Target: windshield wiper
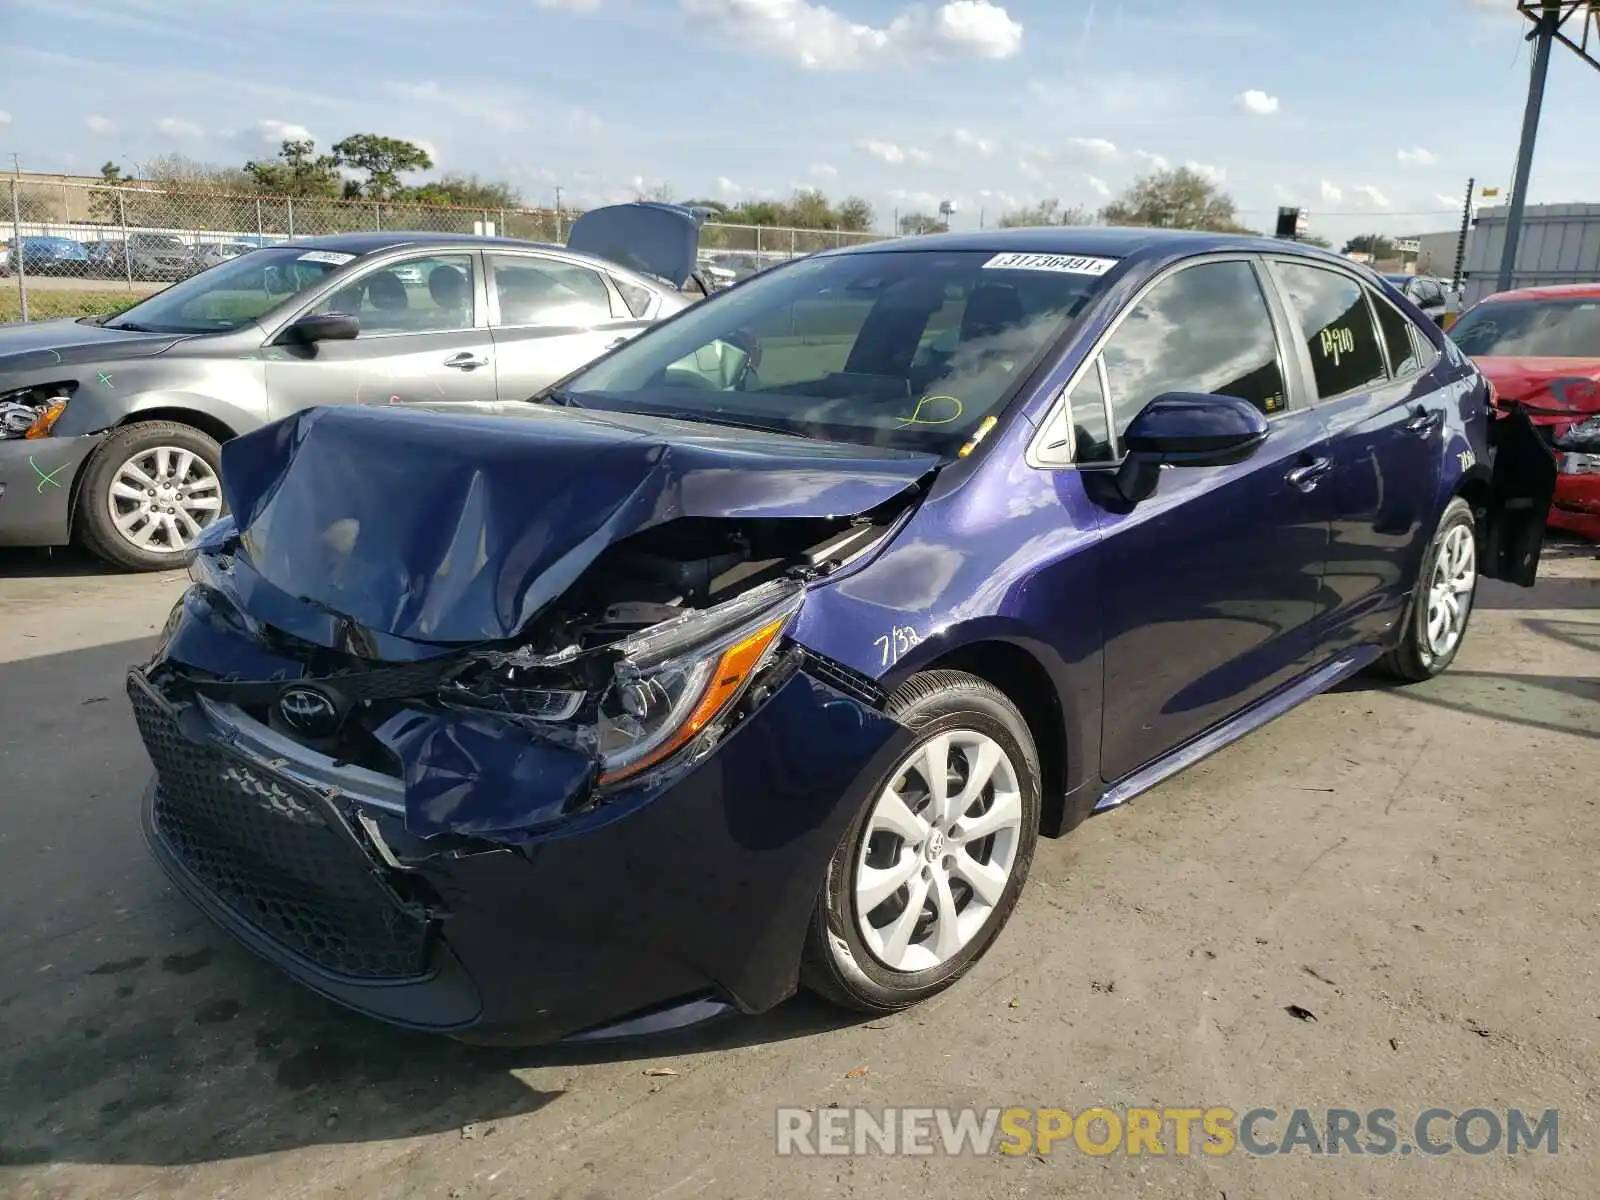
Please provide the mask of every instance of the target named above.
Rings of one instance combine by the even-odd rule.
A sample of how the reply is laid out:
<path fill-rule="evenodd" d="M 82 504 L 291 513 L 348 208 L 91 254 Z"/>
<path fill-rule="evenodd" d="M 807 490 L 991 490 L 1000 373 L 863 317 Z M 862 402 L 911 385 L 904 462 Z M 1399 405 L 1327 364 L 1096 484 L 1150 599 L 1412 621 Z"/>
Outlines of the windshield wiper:
<path fill-rule="evenodd" d="M 108 322 L 102 327 L 107 328 L 133 332 L 150 333 L 159 332 L 153 328 L 134 322 L 122 322 L 114 323 Z"/>
<path fill-rule="evenodd" d="M 749 418 L 736 418 L 710 414 L 696 410 L 684 410 L 664 411 L 651 409 L 638 411 L 645 415 L 689 422 L 700 422 L 790 436 L 803 437 L 807 435 L 798 433 L 790 426 L 774 423 L 765 423 Z"/>
<path fill-rule="evenodd" d="M 579 408 L 583 407 L 570 392 L 558 389 L 553 389 L 538 393 L 528 399 L 530 403 L 548 403 L 566 407 Z"/>

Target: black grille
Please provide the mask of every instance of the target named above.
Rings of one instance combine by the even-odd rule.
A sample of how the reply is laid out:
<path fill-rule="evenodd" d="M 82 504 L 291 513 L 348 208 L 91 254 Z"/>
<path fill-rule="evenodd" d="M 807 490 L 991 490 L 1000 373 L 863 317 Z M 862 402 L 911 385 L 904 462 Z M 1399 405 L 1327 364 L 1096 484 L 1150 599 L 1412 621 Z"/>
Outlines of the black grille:
<path fill-rule="evenodd" d="M 275 941 L 325 969 L 357 979 L 413 978 L 426 970 L 429 924 L 401 908 L 372 874 L 372 866 L 319 800 L 305 789 L 262 770 L 241 756 L 195 741 L 182 733 L 175 713 L 135 674 L 127 684 L 140 733 L 158 773 L 153 824 L 168 848 L 214 896 Z"/>

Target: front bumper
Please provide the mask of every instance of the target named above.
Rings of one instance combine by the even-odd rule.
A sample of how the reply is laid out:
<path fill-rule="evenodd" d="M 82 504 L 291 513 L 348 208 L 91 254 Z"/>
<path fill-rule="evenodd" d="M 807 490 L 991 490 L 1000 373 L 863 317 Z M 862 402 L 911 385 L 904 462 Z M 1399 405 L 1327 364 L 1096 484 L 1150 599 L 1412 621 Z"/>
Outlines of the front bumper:
<path fill-rule="evenodd" d="M 424 839 L 408 833 L 402 780 L 338 767 L 307 752 L 288 757 L 260 738 L 218 720 L 214 706 L 164 693 L 142 669 L 128 677 L 136 718 L 158 774 L 145 795 L 145 828 L 154 855 L 179 887 L 247 947 L 322 995 L 381 1020 L 482 1042 L 530 1044 L 587 1034 L 686 1002 L 723 1001 L 749 1013 L 769 1008 L 794 992 L 805 931 L 829 857 L 866 791 L 903 749 L 911 734 L 892 720 L 802 672 L 792 675 L 703 761 L 511 845 L 449 835 Z"/>
<path fill-rule="evenodd" d="M 0 441 L 0 547 L 63 545 L 70 540 L 72 503 L 76 480 L 83 464 L 101 440 L 96 434 L 72 437 L 27 439 L 16 438 Z"/>

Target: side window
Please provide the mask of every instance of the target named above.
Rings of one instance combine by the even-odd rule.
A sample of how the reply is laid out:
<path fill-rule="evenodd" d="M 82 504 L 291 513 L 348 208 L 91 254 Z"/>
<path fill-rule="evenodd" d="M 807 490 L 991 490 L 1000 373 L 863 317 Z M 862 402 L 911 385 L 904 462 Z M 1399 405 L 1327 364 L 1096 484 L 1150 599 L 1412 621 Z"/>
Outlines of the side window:
<path fill-rule="evenodd" d="M 1293 315 L 1308 348 L 1318 394 L 1323 398 L 1335 397 L 1386 382 L 1387 376 L 1377 332 L 1362 287 L 1348 276 L 1319 267 L 1278 262 L 1274 269 L 1282 282 Z"/>
<path fill-rule="evenodd" d="M 361 335 L 409 332 L 437 332 L 472 328 L 475 317 L 474 256 L 467 254 L 405 260 L 360 276 L 317 306 L 316 312 L 338 311 L 351 313 L 360 319 Z"/>
<path fill-rule="evenodd" d="M 1111 441 L 1104 394 L 1097 369 L 1092 365 L 1073 390 L 1069 403 L 1074 449 L 1073 461 L 1080 464 L 1112 461 L 1115 456 L 1115 449 Z"/>
<path fill-rule="evenodd" d="M 1253 267 L 1243 260 L 1202 264 L 1180 270 L 1157 285 L 1134 306 L 1102 351 L 1119 443 L 1133 417 L 1154 398 L 1166 392 L 1183 391 L 1234 396 L 1248 401 L 1269 415 L 1286 408 L 1286 393 L 1273 323 Z"/>
<path fill-rule="evenodd" d="M 491 255 L 489 259 L 493 282 L 499 302 L 499 326 L 585 327 L 612 320 L 610 294 L 602 276 L 596 271 L 551 259 L 529 256 Z"/>
<path fill-rule="evenodd" d="M 643 318 L 648 311 L 653 294 L 646 288 L 612 276 L 613 282 L 627 307 L 630 314 L 635 318 Z"/>
<path fill-rule="evenodd" d="M 411 259 L 380 268 L 357 278 L 316 307 L 317 312 L 339 311 L 357 315 L 361 324 L 361 336 L 410 332 L 441 332 L 473 328 L 475 317 L 474 256 L 467 254 Z"/>
<path fill-rule="evenodd" d="M 1391 375 L 1398 380 L 1419 373 L 1421 365 L 1412 335 L 1411 322 L 1389 303 L 1379 296 L 1371 295 L 1371 301 L 1388 355 Z"/>

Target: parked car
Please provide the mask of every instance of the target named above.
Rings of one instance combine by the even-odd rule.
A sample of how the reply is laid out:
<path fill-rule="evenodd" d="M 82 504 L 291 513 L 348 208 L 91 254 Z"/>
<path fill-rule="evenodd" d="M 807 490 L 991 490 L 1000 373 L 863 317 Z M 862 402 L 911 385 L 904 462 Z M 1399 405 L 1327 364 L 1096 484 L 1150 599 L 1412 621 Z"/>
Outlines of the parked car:
<path fill-rule="evenodd" d="M 256 248 L 254 245 L 240 242 L 206 242 L 190 247 L 188 273 L 193 274 L 238 257 Z"/>
<path fill-rule="evenodd" d="M 352 407 L 307 410 L 223 447 L 230 516 L 201 535 L 190 589 L 128 689 L 156 774 L 144 804 L 154 855 L 211 918 L 308 987 L 373 1017 L 477 1040 L 513 1043 L 663 1029 L 717 1012 L 766 1010 L 804 984 L 869 1013 L 903 1008 L 946 988 L 983 954 L 1013 911 L 1040 834 L 1062 834 L 1366 666 L 1412 681 L 1446 671 L 1464 642 L 1479 574 L 1533 584 L 1550 465 L 1525 417 L 1489 422 L 1488 383 L 1412 304 L 1332 255 L 1267 239 L 1162 230 L 1055 228 L 926 237 L 820 254 L 716 294 L 496 417 Z"/>
<path fill-rule="evenodd" d="M 594 210 L 575 225 L 568 246 L 426 233 L 387 232 L 304 239 L 251 251 L 183 281 L 115 316 L 0 327 L 0 401 L 28 406 L 39 417 L 28 437 L 0 438 L 0 545 L 58 545 L 75 538 L 113 564 L 132 570 L 171 569 L 222 510 L 217 478 L 219 443 L 309 405 L 449 403 L 487 412 L 503 401 L 518 401 L 692 301 L 679 292 L 694 266 L 699 225 L 690 214 L 670 206 L 640 204 Z M 50 473 L 50 486 L 39 486 L 36 467 Z"/>
<path fill-rule="evenodd" d="M 1429 276 L 1398 274 L 1388 274 L 1383 277 L 1439 326 L 1445 327 L 1447 315 L 1460 314 L 1460 296 L 1448 281 Z"/>
<path fill-rule="evenodd" d="M 88 270 L 89 255 L 83 244 L 73 239 L 51 236 L 26 236 L 12 242 L 7 253 L 9 272 L 15 273 L 20 265 L 28 273 L 40 275 L 86 275 Z"/>
<path fill-rule="evenodd" d="M 1475 362 L 1496 388 L 1498 408 L 1524 412 L 1554 453 L 1558 472 L 1549 519 L 1550 526 L 1600 543 L 1600 283 L 1530 287 L 1489 296 L 1466 312 L 1450 331 L 1450 336 Z"/>

